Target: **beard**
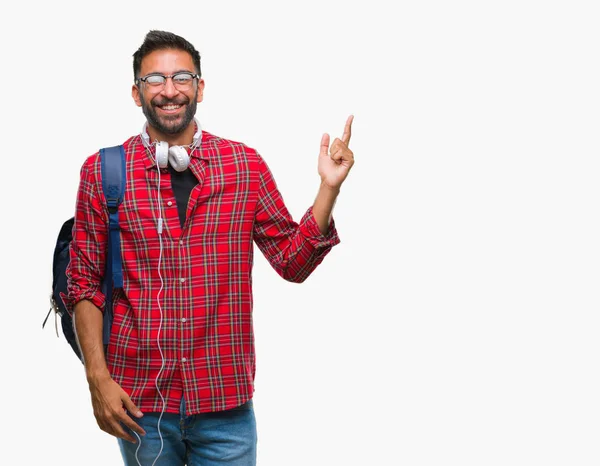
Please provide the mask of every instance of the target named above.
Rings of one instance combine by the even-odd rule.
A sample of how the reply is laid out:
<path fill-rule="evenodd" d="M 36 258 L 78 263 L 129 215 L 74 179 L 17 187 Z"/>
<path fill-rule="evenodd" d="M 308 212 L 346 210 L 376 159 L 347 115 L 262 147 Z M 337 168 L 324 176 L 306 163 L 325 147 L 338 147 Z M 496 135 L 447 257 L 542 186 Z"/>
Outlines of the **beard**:
<path fill-rule="evenodd" d="M 197 106 L 197 98 L 198 90 L 197 88 L 194 97 L 191 101 L 188 97 L 182 95 L 175 99 L 168 99 L 157 96 L 149 103 L 145 102 L 143 92 L 141 92 L 142 111 L 150 125 L 159 131 L 164 134 L 174 135 L 183 131 L 192 121 L 196 112 Z M 185 105 L 183 117 L 173 115 L 159 116 L 156 110 L 156 107 L 169 104 L 180 105 Z"/>

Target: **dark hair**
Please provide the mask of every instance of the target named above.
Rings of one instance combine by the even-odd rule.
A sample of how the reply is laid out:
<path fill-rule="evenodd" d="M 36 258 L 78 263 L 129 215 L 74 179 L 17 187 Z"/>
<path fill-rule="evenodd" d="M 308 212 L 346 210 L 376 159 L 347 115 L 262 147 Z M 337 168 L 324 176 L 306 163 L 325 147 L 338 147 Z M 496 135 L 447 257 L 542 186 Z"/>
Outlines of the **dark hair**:
<path fill-rule="evenodd" d="M 134 80 L 137 80 L 141 67 L 141 63 L 144 57 L 157 50 L 172 49 L 180 50 L 190 53 L 198 75 L 201 75 L 200 62 L 200 55 L 193 45 L 184 38 L 170 32 L 155 30 L 151 30 L 146 35 L 144 41 L 140 47 L 133 55 L 133 62 Z"/>

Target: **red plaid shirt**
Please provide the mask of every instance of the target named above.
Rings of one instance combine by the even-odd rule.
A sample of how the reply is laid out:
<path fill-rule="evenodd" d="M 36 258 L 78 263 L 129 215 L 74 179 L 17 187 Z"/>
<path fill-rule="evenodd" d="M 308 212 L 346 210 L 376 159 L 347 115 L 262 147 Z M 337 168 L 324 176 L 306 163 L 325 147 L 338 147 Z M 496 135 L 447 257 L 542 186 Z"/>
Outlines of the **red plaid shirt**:
<path fill-rule="evenodd" d="M 229 141 L 203 131 L 201 145 L 191 153 L 190 169 L 200 182 L 190 193 L 186 221 L 182 229 L 168 169 L 162 169 L 160 176 L 160 207 L 157 199 L 158 171 L 153 158 L 142 144 L 140 136 L 132 137 L 125 142 L 127 180 L 125 197 L 119 211 L 124 282 L 123 292 L 115 291 L 114 320 L 107 352 L 107 362 L 110 373 L 142 411 L 157 412 L 164 406 L 154 383 L 162 366 L 161 349 L 164 356 L 164 366 L 157 383 L 166 402 L 166 412 L 179 413 L 181 397 L 185 396 L 188 414 L 225 410 L 238 406 L 251 398 L 254 390 L 255 358 L 252 312 L 253 240 L 279 275 L 292 282 L 303 282 L 339 240 L 332 219 L 327 236 L 322 236 L 310 208 L 297 225 L 290 216 L 267 165 L 257 152 L 241 143 Z M 70 312 L 78 301 L 87 299 L 103 310 L 105 301 L 100 285 L 104 273 L 107 244 L 108 212 L 102 192 L 100 158 L 97 152 L 82 165 L 68 271 L 68 293 L 65 303 Z M 164 219 L 161 256 L 157 222 L 159 207 Z"/>

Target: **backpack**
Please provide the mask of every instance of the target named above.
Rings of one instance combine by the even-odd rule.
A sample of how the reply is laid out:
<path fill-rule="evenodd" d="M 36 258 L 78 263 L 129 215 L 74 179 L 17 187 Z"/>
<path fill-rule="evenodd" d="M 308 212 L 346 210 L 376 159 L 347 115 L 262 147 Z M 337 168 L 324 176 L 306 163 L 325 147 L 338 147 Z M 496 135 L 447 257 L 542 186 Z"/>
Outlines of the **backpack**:
<path fill-rule="evenodd" d="M 102 181 L 102 187 L 107 203 L 109 214 L 109 236 L 105 272 L 102 284 L 102 290 L 106 298 L 105 309 L 103 313 L 103 343 L 106 350 L 110 338 L 113 316 L 113 289 L 122 288 L 123 284 L 123 278 L 121 258 L 120 229 L 118 214 L 118 209 L 124 198 L 126 179 L 125 154 L 123 145 L 100 149 Z M 67 281 L 66 270 L 70 260 L 69 250 L 72 239 L 72 230 L 74 223 L 74 216 L 63 224 L 58 236 L 53 255 L 53 269 L 52 292 L 50 297 L 51 307 L 42 325 L 44 327 L 52 310 L 55 310 L 55 322 L 60 316 L 62 331 L 67 341 L 79 359 L 83 362 L 73 326 L 72 319 L 65 307 L 61 297 L 61 293 L 67 294 Z M 58 326 L 56 327 L 58 337 Z"/>

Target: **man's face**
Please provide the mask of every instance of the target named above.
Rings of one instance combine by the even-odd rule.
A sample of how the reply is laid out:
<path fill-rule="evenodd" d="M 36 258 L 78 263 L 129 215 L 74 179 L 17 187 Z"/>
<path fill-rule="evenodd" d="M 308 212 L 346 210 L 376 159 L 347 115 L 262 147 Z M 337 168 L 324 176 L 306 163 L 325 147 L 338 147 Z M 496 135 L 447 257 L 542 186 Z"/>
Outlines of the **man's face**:
<path fill-rule="evenodd" d="M 202 101 L 204 84 L 203 80 L 194 79 L 192 85 L 189 89 L 183 89 L 174 84 L 173 79 L 167 79 L 164 86 L 155 87 L 140 81 L 132 88 L 132 95 L 136 104 L 140 106 L 150 125 L 162 133 L 172 135 L 182 132 L 192 121 L 196 112 L 197 103 Z M 166 76 L 181 72 L 196 73 L 191 55 L 184 51 L 171 49 L 153 51 L 142 60 L 139 77 L 144 77 L 150 74 L 158 73 Z"/>

